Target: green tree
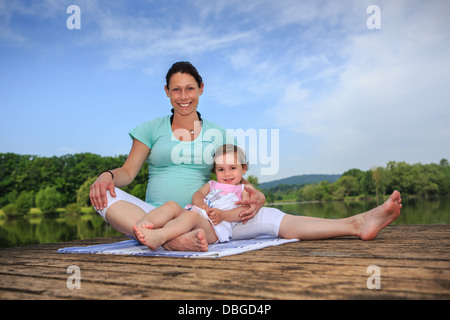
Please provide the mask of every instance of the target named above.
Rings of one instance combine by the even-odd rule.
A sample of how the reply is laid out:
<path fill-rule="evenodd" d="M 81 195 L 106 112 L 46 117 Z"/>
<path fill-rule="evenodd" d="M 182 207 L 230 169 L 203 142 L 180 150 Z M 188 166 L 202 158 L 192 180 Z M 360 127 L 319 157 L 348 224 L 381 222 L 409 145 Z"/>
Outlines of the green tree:
<path fill-rule="evenodd" d="M 359 195 L 360 189 L 359 183 L 357 179 L 353 176 L 349 175 L 342 175 L 341 178 L 332 184 L 335 189 L 336 187 L 336 190 L 340 190 L 338 194 L 342 194 L 342 193 L 346 196 L 355 196 Z M 335 193 L 332 194 L 335 195 Z"/>
<path fill-rule="evenodd" d="M 361 193 L 364 195 L 370 195 L 375 193 L 375 185 L 373 177 L 373 174 L 371 170 L 369 170 L 365 172 L 360 182 L 361 189 Z"/>
<path fill-rule="evenodd" d="M 146 191 L 147 189 L 145 184 L 138 184 L 134 186 L 130 193 L 132 195 L 144 201 L 145 201 L 146 195 Z"/>
<path fill-rule="evenodd" d="M 97 177 L 93 177 L 89 178 L 81 185 L 77 191 L 77 194 L 76 203 L 82 207 L 86 207 L 91 206 L 89 195 L 90 191 L 90 186 L 96 181 Z"/>
<path fill-rule="evenodd" d="M 21 214 L 27 214 L 33 206 L 34 204 L 34 192 L 32 191 L 22 191 L 16 200 L 15 203 L 17 206 L 18 212 Z"/>
<path fill-rule="evenodd" d="M 266 203 L 273 203 L 275 202 L 275 198 L 274 194 L 270 191 L 265 191 L 263 192 L 266 199 Z"/>
<path fill-rule="evenodd" d="M 380 203 L 380 192 L 383 196 L 381 200 L 384 199 L 386 193 L 386 189 L 389 182 L 388 176 L 388 172 L 382 167 L 375 167 L 377 168 L 372 168 L 372 177 L 375 187 L 376 196 L 377 200 L 377 204 L 379 204 Z"/>
<path fill-rule="evenodd" d="M 390 161 L 387 165 L 387 169 L 390 179 L 389 187 L 389 191 L 398 190 L 404 194 L 414 194 L 414 190 L 415 186 L 414 181 L 414 174 L 410 165 L 404 162 L 400 162 Z"/>
<path fill-rule="evenodd" d="M 57 191 L 55 187 L 46 187 L 45 189 L 41 189 L 37 194 L 35 199 L 37 207 L 44 213 L 51 213 L 55 212 L 58 207 L 62 204 L 62 195 Z"/>
<path fill-rule="evenodd" d="M 11 217 L 16 216 L 20 214 L 16 204 L 12 203 L 9 204 L 2 208 L 3 211 L 6 216 Z"/>
<path fill-rule="evenodd" d="M 303 201 L 326 200 L 330 199 L 330 186 L 328 181 L 323 181 L 316 185 L 306 185 L 302 188 L 300 189 L 298 193 L 298 197 L 297 197 L 299 201 Z"/>
<path fill-rule="evenodd" d="M 259 182 L 257 177 L 252 175 L 249 175 L 246 180 L 252 185 L 256 188 L 260 187 L 259 186 Z"/>
<path fill-rule="evenodd" d="M 65 210 L 65 214 L 78 214 L 82 212 L 81 207 L 80 205 L 76 203 L 74 203 L 66 205 Z"/>

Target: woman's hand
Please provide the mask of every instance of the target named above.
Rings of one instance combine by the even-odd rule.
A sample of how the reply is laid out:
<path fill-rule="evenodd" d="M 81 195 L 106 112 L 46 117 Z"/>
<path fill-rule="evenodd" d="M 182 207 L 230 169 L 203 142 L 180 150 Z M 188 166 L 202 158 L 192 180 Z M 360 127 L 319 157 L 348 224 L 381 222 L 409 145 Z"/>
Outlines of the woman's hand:
<path fill-rule="evenodd" d="M 92 205 L 97 209 L 95 210 L 100 211 L 107 207 L 107 191 L 109 191 L 112 197 L 116 197 L 115 188 L 116 187 L 120 188 L 129 185 L 134 180 L 148 156 L 151 149 L 139 140 L 133 139 L 133 143 L 132 148 L 125 162 L 121 168 L 117 168 L 113 170 L 114 178 L 110 172 L 106 172 L 102 173 L 90 188 L 90 198 Z"/>
<path fill-rule="evenodd" d="M 110 191 L 111 196 L 116 197 L 115 190 L 115 186 L 112 175 L 108 172 L 103 172 L 98 178 L 90 188 L 90 192 L 89 196 L 92 204 L 98 212 L 107 207 L 107 191 Z"/>
<path fill-rule="evenodd" d="M 249 220 L 252 219 L 265 203 L 265 198 L 264 194 L 256 189 L 250 184 L 244 184 L 244 188 L 248 193 L 249 197 L 248 199 L 244 199 L 235 203 L 236 205 L 249 206 L 249 208 L 240 214 L 241 220 L 244 224 Z"/>

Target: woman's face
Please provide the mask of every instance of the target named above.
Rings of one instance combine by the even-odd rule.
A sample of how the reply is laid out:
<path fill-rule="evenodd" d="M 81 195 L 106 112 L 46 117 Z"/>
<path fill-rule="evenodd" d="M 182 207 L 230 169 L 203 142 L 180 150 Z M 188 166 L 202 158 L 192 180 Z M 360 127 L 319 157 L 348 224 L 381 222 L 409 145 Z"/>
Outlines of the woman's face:
<path fill-rule="evenodd" d="M 165 86 L 166 95 L 170 98 L 171 105 L 172 105 L 176 113 L 185 116 L 189 115 L 194 112 L 196 112 L 199 102 L 199 97 L 202 96 L 204 84 L 202 83 L 200 88 L 197 82 L 193 76 L 189 74 L 185 73 L 176 73 L 170 78 L 169 87 Z"/>

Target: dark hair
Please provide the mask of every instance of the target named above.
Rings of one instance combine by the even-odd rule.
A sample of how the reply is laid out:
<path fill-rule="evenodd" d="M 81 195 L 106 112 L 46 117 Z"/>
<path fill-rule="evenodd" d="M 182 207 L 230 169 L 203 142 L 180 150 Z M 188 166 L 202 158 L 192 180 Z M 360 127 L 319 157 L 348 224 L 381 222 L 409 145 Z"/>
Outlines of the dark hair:
<path fill-rule="evenodd" d="M 183 73 L 189 74 L 194 77 L 199 87 L 200 87 L 202 83 L 202 78 L 195 67 L 189 62 L 185 61 L 180 61 L 182 62 L 177 62 L 173 64 L 171 68 L 169 70 L 166 76 L 166 84 L 168 89 L 169 87 L 169 83 L 172 76 L 177 73 L 180 73 L 185 74 Z"/>

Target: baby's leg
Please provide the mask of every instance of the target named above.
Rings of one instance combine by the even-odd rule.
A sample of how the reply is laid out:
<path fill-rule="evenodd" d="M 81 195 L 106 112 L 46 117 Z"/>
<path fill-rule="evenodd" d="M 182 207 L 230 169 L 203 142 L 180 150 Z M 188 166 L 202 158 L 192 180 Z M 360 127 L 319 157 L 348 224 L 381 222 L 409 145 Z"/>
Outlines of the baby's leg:
<path fill-rule="evenodd" d="M 160 246 L 167 242 L 176 238 L 181 235 L 189 232 L 195 229 L 202 229 L 205 233 L 206 240 L 209 244 L 214 243 L 218 240 L 213 227 L 210 222 L 195 211 L 184 211 L 179 217 L 168 222 L 164 227 L 159 229 L 147 228 L 135 226 L 134 230 L 137 237 L 141 243 L 149 247 L 150 249 L 155 250 Z"/>
<path fill-rule="evenodd" d="M 173 201 L 169 201 L 163 205 L 147 213 L 141 220 L 136 223 L 136 226 L 146 228 L 155 228 L 155 229 L 164 227 L 165 224 L 174 219 L 178 217 L 184 210 L 179 204 Z"/>

